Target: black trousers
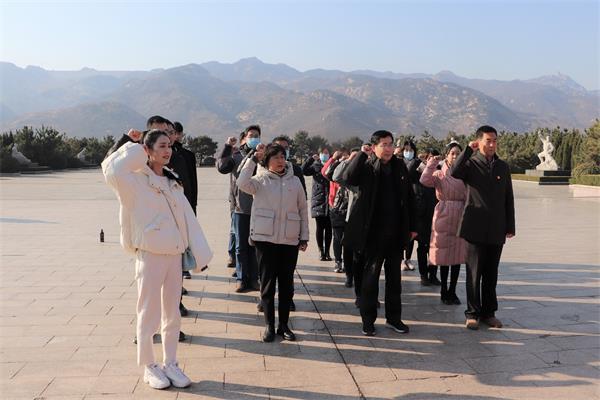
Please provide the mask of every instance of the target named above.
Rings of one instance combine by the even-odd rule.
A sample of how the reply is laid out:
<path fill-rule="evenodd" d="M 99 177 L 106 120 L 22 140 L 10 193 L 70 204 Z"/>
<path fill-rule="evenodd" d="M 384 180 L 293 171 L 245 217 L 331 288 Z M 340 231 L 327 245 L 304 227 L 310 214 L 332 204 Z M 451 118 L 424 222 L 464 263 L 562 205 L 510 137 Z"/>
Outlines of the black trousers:
<path fill-rule="evenodd" d="M 425 240 L 418 240 L 417 256 L 418 262 L 418 269 L 420 274 L 422 278 L 428 279 L 436 276 L 437 272 L 437 266 L 428 264 L 428 257 L 430 246 L 429 237 Z"/>
<path fill-rule="evenodd" d="M 361 297 L 363 276 L 365 267 L 364 255 L 358 252 L 352 251 L 352 258 L 351 274 L 353 278 L 354 282 L 354 286 L 355 296 L 358 300 Z M 345 262 L 346 274 L 348 274 L 348 267 Z"/>
<path fill-rule="evenodd" d="M 344 234 L 344 226 L 340 227 L 332 227 L 333 235 L 333 246 L 334 258 L 336 262 L 342 262 L 343 254 L 343 247 L 342 243 Z"/>
<path fill-rule="evenodd" d="M 465 314 L 467 318 L 484 318 L 493 317 L 498 308 L 496 290 L 499 262 L 504 245 L 486 244 L 467 242 L 466 276 L 467 308 Z"/>
<path fill-rule="evenodd" d="M 315 217 L 316 227 L 316 237 L 317 245 L 319 249 L 322 254 L 329 254 L 332 238 L 332 232 L 331 221 L 329 216 L 321 216 Z"/>
<path fill-rule="evenodd" d="M 393 322 L 397 322 L 401 321 L 402 304 L 401 303 L 401 274 L 402 248 L 398 248 L 395 240 L 391 237 L 384 237 L 367 247 L 365 254 L 365 261 L 362 279 L 360 302 L 360 311 L 364 327 L 374 324 L 377 317 L 377 306 L 379 287 L 379 279 L 382 266 L 385 264 L 385 314 L 386 320 Z"/>
<path fill-rule="evenodd" d="M 299 251 L 297 246 L 269 243 L 271 242 L 255 242 L 257 258 L 260 276 L 260 292 L 261 300 L 264 310 L 265 323 L 269 326 L 274 327 L 275 321 L 275 309 L 274 298 L 277 283 L 279 288 L 279 302 L 278 306 L 279 324 L 287 324 L 289 320 L 289 309 L 293 294 L 293 276 L 297 261 Z"/>

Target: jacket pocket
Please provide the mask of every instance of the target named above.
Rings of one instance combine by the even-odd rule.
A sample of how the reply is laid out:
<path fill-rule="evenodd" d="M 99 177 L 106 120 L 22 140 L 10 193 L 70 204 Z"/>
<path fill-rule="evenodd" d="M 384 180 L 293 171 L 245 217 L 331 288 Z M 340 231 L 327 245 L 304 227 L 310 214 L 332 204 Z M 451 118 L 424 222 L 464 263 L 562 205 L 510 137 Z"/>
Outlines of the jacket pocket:
<path fill-rule="evenodd" d="M 286 239 L 299 239 L 300 235 L 300 227 L 301 219 L 300 215 L 296 213 L 288 212 L 287 215 L 285 229 L 285 235 Z"/>
<path fill-rule="evenodd" d="M 259 235 L 273 236 L 274 232 L 274 225 L 275 213 L 273 210 L 265 209 L 255 209 L 252 213 L 252 219 L 254 223 L 252 227 L 252 233 Z"/>

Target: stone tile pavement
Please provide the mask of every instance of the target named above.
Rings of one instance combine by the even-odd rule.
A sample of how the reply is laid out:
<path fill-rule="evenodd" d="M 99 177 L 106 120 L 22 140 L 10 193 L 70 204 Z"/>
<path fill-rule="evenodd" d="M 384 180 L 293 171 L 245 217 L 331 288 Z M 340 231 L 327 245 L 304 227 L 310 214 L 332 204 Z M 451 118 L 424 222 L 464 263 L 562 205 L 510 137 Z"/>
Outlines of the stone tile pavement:
<path fill-rule="evenodd" d="M 500 304 L 499 317 L 506 323 L 504 329 L 465 330 L 462 306 L 443 306 L 434 288 L 421 288 L 415 271 L 403 273 L 403 315 L 412 332 L 401 336 L 383 326 L 383 319 L 378 319 L 378 335 L 369 339 L 361 335 L 358 313 L 353 304 L 352 289 L 343 288 L 343 275 L 332 273 L 333 264 L 318 261 L 314 244 L 300 257 L 296 280 L 296 302 L 298 309 L 290 319 L 299 342 L 260 343 L 263 318 L 256 311 L 257 293 L 236 294 L 225 261 L 228 228 L 227 177 L 205 168 L 199 171 L 200 191 L 199 218 L 217 255 L 207 272 L 184 282 L 190 294 L 183 299 L 191 314 L 183 320 L 183 330 L 192 337 L 179 346 L 180 363 L 195 383 L 189 389 L 154 391 L 140 380 L 141 371 L 135 364 L 134 328 L 136 295 L 132 259 L 118 247 L 118 203 L 97 170 L 79 171 L 0 179 L 0 399 L 325 399 L 346 400 L 358 398 L 379 399 L 589 399 L 600 398 L 600 252 L 600 192 L 562 187 L 544 187 L 516 181 L 517 235 L 505 248 L 498 288 Z M 464 301 L 464 269 L 459 280 L 459 296 Z M 106 232 L 106 243 L 98 243 L 100 228 Z"/>

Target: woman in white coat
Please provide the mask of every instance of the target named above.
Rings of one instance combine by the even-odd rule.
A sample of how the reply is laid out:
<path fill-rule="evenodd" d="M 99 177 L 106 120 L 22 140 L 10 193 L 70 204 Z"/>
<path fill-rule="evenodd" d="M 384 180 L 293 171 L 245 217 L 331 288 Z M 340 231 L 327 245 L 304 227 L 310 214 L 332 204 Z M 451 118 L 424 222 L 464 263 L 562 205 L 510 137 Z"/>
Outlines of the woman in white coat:
<path fill-rule="evenodd" d="M 154 388 L 163 389 L 171 385 L 178 387 L 190 386 L 191 382 L 178 366 L 176 355 L 181 320 L 179 303 L 182 286 L 182 255 L 189 246 L 198 266 L 206 265 L 213 256 L 199 224 L 175 174 L 167 168 L 172 152 L 169 136 L 161 130 L 150 130 L 145 136 L 142 144 L 135 143 L 141 139 L 141 132 L 132 130 L 128 134 L 132 140 L 119 148 L 103 161 L 102 168 L 107 183 L 113 188 L 120 202 L 121 243 L 125 250 L 136 254 L 135 275 L 138 289 L 137 312 L 137 354 L 138 365 L 145 366 L 144 381 Z M 152 337 L 162 323 L 163 367 L 155 363 L 152 344 Z"/>
<path fill-rule="evenodd" d="M 256 152 L 252 157 L 247 159 L 241 170 L 237 183 L 239 189 L 253 196 L 250 225 L 250 239 L 255 244 L 260 277 L 261 304 L 263 305 L 266 327 L 262 338 L 264 342 L 273 342 L 276 333 L 282 336 L 284 340 L 295 340 L 295 336 L 288 326 L 289 314 L 293 293 L 293 274 L 296 266 L 299 250 L 306 251 L 309 236 L 307 204 L 304 189 L 299 179 L 294 174 L 291 163 L 287 163 L 285 149 L 277 144 L 269 144 L 266 148 L 262 144 L 257 147 Z M 275 322 L 274 299 L 276 282 L 279 288 L 279 326 L 276 332 L 274 326 Z M 256 167 L 257 173 L 252 176 Z"/>

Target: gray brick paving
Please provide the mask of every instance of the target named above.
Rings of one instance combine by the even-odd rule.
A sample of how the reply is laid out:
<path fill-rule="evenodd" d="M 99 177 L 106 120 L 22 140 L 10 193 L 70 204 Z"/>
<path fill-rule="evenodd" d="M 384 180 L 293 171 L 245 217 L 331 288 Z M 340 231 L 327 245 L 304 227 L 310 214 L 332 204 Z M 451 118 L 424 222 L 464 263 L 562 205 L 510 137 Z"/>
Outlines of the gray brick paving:
<path fill-rule="evenodd" d="M 333 264 L 318 261 L 314 244 L 300 257 L 296 280 L 296 311 L 291 320 L 299 342 L 266 344 L 259 341 L 264 322 L 256 310 L 257 294 L 235 294 L 231 270 L 224 267 L 229 220 L 227 198 L 228 179 L 212 169 L 199 169 L 199 218 L 217 255 L 206 273 L 184 282 L 191 295 L 183 297 L 191 315 L 183 320 L 183 330 L 192 337 L 178 348 L 181 364 L 195 383 L 189 389 L 154 391 L 141 381 L 132 340 L 135 324 L 135 289 L 132 259 L 118 246 L 118 204 L 98 170 L 78 171 L 32 176 L 0 178 L 0 397 L 4 399 L 351 399 L 525 399 L 600 399 L 600 251 L 600 191 L 594 189 L 540 186 L 516 181 L 517 236 L 504 247 L 498 290 L 503 329 L 484 329 L 474 332 L 464 329 L 463 306 L 443 306 L 435 289 L 420 287 L 416 271 L 403 274 L 404 321 L 411 327 L 410 335 L 398 335 L 377 322 L 378 336 L 371 338 L 361 336 L 359 315 L 353 304 L 352 290 L 343 287 L 343 275 L 333 273 Z M 459 280 L 459 297 L 464 301 L 464 269 Z M 98 243 L 100 227 L 106 232 L 106 243 Z"/>

